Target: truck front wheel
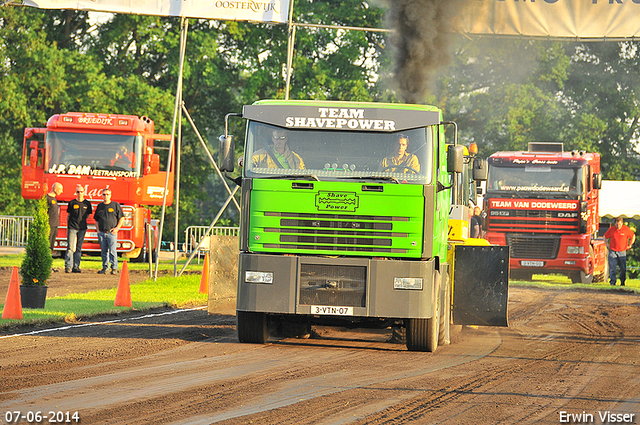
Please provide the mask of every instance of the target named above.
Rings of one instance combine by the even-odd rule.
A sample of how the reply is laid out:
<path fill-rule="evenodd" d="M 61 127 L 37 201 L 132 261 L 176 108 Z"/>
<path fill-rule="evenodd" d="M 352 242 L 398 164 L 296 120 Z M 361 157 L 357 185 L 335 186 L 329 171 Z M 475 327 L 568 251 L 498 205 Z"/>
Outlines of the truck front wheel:
<path fill-rule="evenodd" d="M 237 325 L 237 332 L 239 341 L 243 343 L 254 343 L 263 344 L 267 341 L 269 336 L 268 319 L 266 313 L 258 312 L 254 312 L 236 311 Z"/>
<path fill-rule="evenodd" d="M 437 313 L 434 317 L 427 319 L 416 318 L 407 320 L 406 333 L 406 343 L 408 351 L 421 351 L 434 352 L 437 348 L 439 336 L 439 316 Z"/>
<path fill-rule="evenodd" d="M 440 275 L 436 271 L 435 280 L 436 288 L 435 295 L 435 300 L 436 304 L 434 307 L 433 316 L 427 319 L 419 318 L 407 319 L 406 324 L 406 344 L 409 351 L 421 351 L 434 352 L 438 346 L 440 317 L 440 304 L 441 300 L 440 287 Z"/>

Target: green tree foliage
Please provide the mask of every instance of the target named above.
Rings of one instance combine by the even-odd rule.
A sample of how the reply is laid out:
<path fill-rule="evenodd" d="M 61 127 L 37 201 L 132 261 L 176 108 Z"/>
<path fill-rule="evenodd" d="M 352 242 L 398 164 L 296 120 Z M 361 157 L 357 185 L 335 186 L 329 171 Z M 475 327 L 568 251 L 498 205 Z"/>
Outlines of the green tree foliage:
<path fill-rule="evenodd" d="M 605 178 L 615 180 L 640 179 L 638 144 L 640 136 L 640 61 L 638 54 L 640 41 L 621 42 L 582 43 L 573 45 L 574 51 L 571 68 L 564 92 L 568 108 L 573 115 L 581 118 L 583 135 L 591 130 L 594 135 L 588 147 L 601 153 Z"/>
<path fill-rule="evenodd" d="M 600 152 L 603 157 L 603 172 L 606 179 L 635 178 L 638 173 L 638 85 L 640 80 L 636 42 L 585 43 L 482 37 L 475 39 L 453 37 L 453 64 L 435 71 L 429 102 L 443 106 L 446 119 L 458 121 L 462 143 L 477 142 L 484 157 L 497 150 L 524 149 L 530 140 L 564 141 L 566 148 Z M 31 214 L 34 203 L 27 203 L 20 197 L 19 180 L 22 136 L 25 126 L 42 127 L 52 114 L 70 111 L 104 112 L 146 115 L 155 121 L 157 133 L 171 132 L 178 70 L 181 19 L 149 16 L 115 15 L 105 21 L 93 22 L 87 12 L 42 10 L 24 7 L 0 6 L 0 167 L 0 210 L 7 214 Z M 265 98 L 284 98 L 288 34 L 286 25 L 190 19 L 184 72 L 183 103 L 215 158 L 218 136 L 224 132 L 224 115 L 241 111 L 241 106 Z M 365 101 L 397 101 L 387 34 L 298 26 L 296 32 L 290 98 Z M 189 225 L 208 225 L 228 196 L 190 125 L 184 118 L 181 129 L 180 230 Z M 294 22 L 356 27 L 384 28 L 386 9 L 373 2 L 358 0 L 295 0 Z M 242 141 L 244 125 L 241 119 L 230 118 L 230 132 Z M 232 206 L 222 218 L 227 222 L 237 222 L 238 214 Z M 164 238 L 172 238 L 172 225 L 166 224 Z M 169 207 L 166 223 L 171 223 L 176 213 Z"/>
<path fill-rule="evenodd" d="M 457 120 L 464 143 L 476 142 L 485 156 L 499 150 L 526 150 L 528 141 L 564 141 L 563 124 L 566 120 L 566 112 L 556 97 L 566 79 L 564 75 L 569 60 L 560 43 L 515 39 L 482 38 L 472 41 L 460 37 L 457 42 L 453 65 L 447 69 L 439 80 L 437 93 L 449 118 Z"/>
<path fill-rule="evenodd" d="M 38 201 L 36 212 L 33 220 L 29 228 L 28 238 L 25 255 L 20 270 L 23 285 L 46 285 L 50 275 L 53 261 L 49 244 L 49 234 L 50 230 L 49 226 L 46 199 L 44 197 Z"/>
<path fill-rule="evenodd" d="M 464 143 L 476 142 L 485 156 L 499 150 L 526 150 L 528 141 L 561 141 L 569 151 L 574 149 L 601 153 L 603 178 L 615 180 L 637 179 L 640 174 L 639 141 L 639 94 L 640 69 L 636 52 L 639 44 L 635 42 L 597 42 L 583 43 L 485 37 L 473 40 L 457 37 L 453 66 L 443 71 L 438 79 L 436 97 L 448 117 L 457 121 L 461 131 L 461 138 Z"/>

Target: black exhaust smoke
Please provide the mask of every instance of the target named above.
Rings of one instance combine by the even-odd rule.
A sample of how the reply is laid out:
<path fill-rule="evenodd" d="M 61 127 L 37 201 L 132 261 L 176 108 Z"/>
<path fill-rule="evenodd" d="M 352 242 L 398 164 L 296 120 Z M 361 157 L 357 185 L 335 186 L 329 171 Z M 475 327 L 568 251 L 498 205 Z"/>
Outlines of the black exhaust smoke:
<path fill-rule="evenodd" d="M 438 68 L 449 64 L 450 56 L 448 39 L 451 33 L 451 21 L 462 4 L 461 0 L 392 0 L 388 2 L 390 9 L 389 16 L 390 26 L 395 31 L 390 40 L 396 51 L 395 78 L 399 86 L 399 94 L 403 102 L 410 103 L 419 103 L 423 102 L 428 91 L 432 72 Z"/>

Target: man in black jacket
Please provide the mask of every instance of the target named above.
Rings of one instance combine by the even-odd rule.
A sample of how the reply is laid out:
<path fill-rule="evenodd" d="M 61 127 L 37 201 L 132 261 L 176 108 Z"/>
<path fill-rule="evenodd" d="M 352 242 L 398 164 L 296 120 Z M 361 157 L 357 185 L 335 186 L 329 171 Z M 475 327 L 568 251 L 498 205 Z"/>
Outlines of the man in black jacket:
<path fill-rule="evenodd" d="M 67 248 L 65 260 L 65 272 L 80 273 L 80 264 L 82 252 L 82 247 L 85 234 L 87 230 L 87 219 L 92 212 L 92 206 L 90 202 L 84 198 L 85 189 L 81 186 L 76 186 L 76 199 L 69 202 L 67 209 Z"/>

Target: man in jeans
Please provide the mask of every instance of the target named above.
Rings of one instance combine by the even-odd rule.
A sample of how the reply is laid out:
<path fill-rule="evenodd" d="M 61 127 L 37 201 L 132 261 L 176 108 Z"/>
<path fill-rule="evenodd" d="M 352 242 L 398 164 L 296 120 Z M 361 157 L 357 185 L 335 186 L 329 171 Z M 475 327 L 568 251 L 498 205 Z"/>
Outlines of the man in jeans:
<path fill-rule="evenodd" d="M 626 274 L 626 250 L 632 246 L 636 238 L 635 233 L 628 227 L 623 224 L 623 217 L 618 217 L 615 221 L 615 225 L 610 227 L 606 232 L 604 236 L 609 250 L 608 258 L 610 278 L 610 284 L 615 286 L 616 282 L 616 267 L 619 266 L 620 270 L 620 276 L 621 286 L 625 286 Z"/>
<path fill-rule="evenodd" d="M 97 273 L 101 274 L 105 274 L 111 265 L 111 274 L 117 274 L 118 268 L 117 251 L 116 253 L 117 234 L 124 222 L 124 215 L 121 207 L 119 203 L 111 200 L 111 191 L 108 187 L 102 190 L 103 201 L 96 208 L 94 216 L 98 233 L 98 238 L 101 248 L 102 264 L 102 270 Z"/>
<path fill-rule="evenodd" d="M 82 247 L 85 234 L 87 230 L 87 219 L 92 212 L 92 206 L 90 202 L 84 198 L 84 187 L 80 186 L 76 186 L 76 199 L 70 201 L 67 207 L 67 248 L 65 260 L 65 272 L 80 273 L 80 264 L 82 252 Z"/>

